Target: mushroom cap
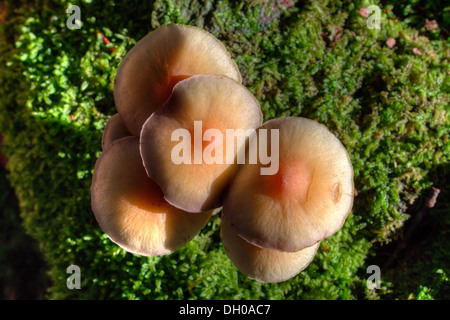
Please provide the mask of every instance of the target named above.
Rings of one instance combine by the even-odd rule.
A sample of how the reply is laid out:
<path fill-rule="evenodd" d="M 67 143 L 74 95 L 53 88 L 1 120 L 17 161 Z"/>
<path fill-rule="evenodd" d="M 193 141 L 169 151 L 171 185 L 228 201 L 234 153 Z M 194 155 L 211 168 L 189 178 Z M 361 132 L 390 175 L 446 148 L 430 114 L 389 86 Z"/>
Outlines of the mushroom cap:
<path fill-rule="evenodd" d="M 265 283 L 276 283 L 285 281 L 293 277 L 305 269 L 312 261 L 316 253 L 320 242 L 296 252 L 286 252 L 270 249 L 266 249 L 255 246 L 246 241 L 238 235 L 229 221 L 226 217 L 222 216 L 220 233 L 225 251 L 227 255 L 238 270 L 248 277 L 254 280 Z"/>
<path fill-rule="evenodd" d="M 184 25 L 170 25 L 156 29 L 139 41 L 128 53 L 119 66 L 116 76 L 114 91 L 114 97 L 117 109 L 130 132 L 138 137 L 141 127 L 150 114 L 163 104 L 169 96 L 174 85 L 179 81 L 195 74 L 217 74 L 227 76 L 239 82 L 241 81 L 241 76 L 236 64 L 222 43 L 212 35 L 204 30 L 196 27 Z"/>
<path fill-rule="evenodd" d="M 129 252 L 147 256 L 157 256 L 172 253 L 194 238 L 197 233 L 204 227 L 211 216 L 212 211 L 194 214 L 183 211 L 172 206 L 166 202 L 160 189 L 146 174 L 139 152 L 139 141 L 137 137 L 125 137 L 114 142 L 98 159 L 95 166 L 91 190 L 92 209 L 101 228 L 110 238 L 114 242 Z"/>
<path fill-rule="evenodd" d="M 173 205 L 189 212 L 197 212 L 219 208 L 222 204 L 222 194 L 237 169 L 235 158 L 238 151 L 244 148 L 246 139 L 234 139 L 235 149 L 227 148 L 227 141 L 231 143 L 232 139 L 227 139 L 227 130 L 240 129 L 244 132 L 248 130 L 253 131 L 262 124 L 262 113 L 257 101 L 251 93 L 242 85 L 228 77 L 216 75 L 195 75 L 178 83 L 174 88 L 172 94 L 164 106 L 153 113 L 145 123 L 142 129 L 140 138 L 141 146 L 141 155 L 148 174 L 162 189 L 166 200 Z M 181 130 L 190 136 L 173 139 L 173 134 Z M 179 163 L 172 158 L 182 153 L 186 158 L 186 162 Z M 186 143 L 187 147 L 180 152 L 176 150 L 181 143 Z M 213 132 L 208 142 L 205 137 L 208 132 Z M 227 154 L 227 149 L 232 151 Z"/>
<path fill-rule="evenodd" d="M 110 118 L 109 118 L 107 122 L 103 131 L 101 144 L 102 146 L 102 150 L 104 151 L 109 148 L 109 147 L 114 141 L 124 137 L 133 136 L 126 127 L 122 119 L 118 113 L 117 113 Z"/>
<path fill-rule="evenodd" d="M 323 125 L 309 119 L 292 117 L 270 120 L 259 129 L 255 137 L 261 138 L 262 129 L 267 129 L 268 136 L 273 133 L 272 129 L 279 129 L 278 159 L 278 171 L 271 175 L 262 175 L 260 170 L 263 166 L 260 161 L 256 164 L 244 163 L 239 169 L 231 183 L 224 200 L 223 211 L 224 216 L 229 219 L 239 235 L 256 246 L 290 252 L 294 252 L 310 246 L 332 235 L 341 228 L 352 208 L 354 195 L 353 178 L 353 168 L 345 148 L 337 138 Z M 271 144 L 271 140 L 267 138 L 271 151 L 276 150 L 276 145 Z"/>

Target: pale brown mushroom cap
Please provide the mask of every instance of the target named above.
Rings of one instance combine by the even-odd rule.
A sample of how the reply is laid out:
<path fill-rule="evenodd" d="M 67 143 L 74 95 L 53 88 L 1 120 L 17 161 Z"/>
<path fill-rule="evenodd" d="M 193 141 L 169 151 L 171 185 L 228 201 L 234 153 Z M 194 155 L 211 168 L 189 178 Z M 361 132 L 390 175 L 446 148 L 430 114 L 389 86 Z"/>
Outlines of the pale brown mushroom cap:
<path fill-rule="evenodd" d="M 224 201 L 223 214 L 232 224 L 240 236 L 256 246 L 284 251 L 294 252 L 310 246 L 332 235 L 341 228 L 352 207 L 354 194 L 353 179 L 353 169 L 346 150 L 339 140 L 324 126 L 315 121 L 303 118 L 285 118 L 271 120 L 264 124 L 260 129 L 279 129 L 279 168 L 275 175 L 262 175 L 260 171 L 261 164 L 245 164 L 241 166 L 233 180 Z"/>
<path fill-rule="evenodd" d="M 204 30 L 196 27 L 183 25 L 171 25 L 159 28 L 149 34 L 142 39 L 131 49 L 123 60 L 117 72 L 114 90 L 114 97 L 117 109 L 121 115 L 129 131 L 138 136 L 143 124 L 150 115 L 166 101 L 170 94 L 174 85 L 179 81 L 196 74 L 215 74 L 227 76 L 239 82 L 242 80 L 236 64 L 222 43 L 212 35 Z"/>
<path fill-rule="evenodd" d="M 222 205 L 222 194 L 238 166 L 234 162 L 237 151 L 242 149 L 245 144 L 245 138 L 241 141 L 236 140 L 234 144 L 237 148 L 229 153 L 232 157 L 227 157 L 227 140 L 226 130 L 234 130 L 241 129 L 244 133 L 247 129 L 254 130 L 262 124 L 262 113 L 258 103 L 251 93 L 242 85 L 228 77 L 215 75 L 196 75 L 178 83 L 174 88 L 171 96 L 165 105 L 153 113 L 146 122 L 143 127 L 140 138 L 141 146 L 141 153 L 145 167 L 150 177 L 159 184 L 168 202 L 175 206 L 187 211 L 196 212 L 218 208 Z M 173 155 L 185 154 L 177 150 L 177 146 L 184 142 L 188 142 L 190 154 L 188 163 L 174 163 Z M 182 129 L 189 134 L 190 138 L 173 138 L 172 134 Z M 212 136 L 210 142 L 204 139 L 206 132 L 217 132 L 221 137 Z M 204 154 L 216 156 L 213 163 L 206 163 Z M 196 143 L 196 132 L 200 132 L 200 144 Z M 196 163 L 195 156 L 196 152 L 201 156 L 200 161 Z M 200 123 L 202 131 L 196 130 L 195 123 Z M 223 150 L 221 156 L 219 150 Z"/>
<path fill-rule="evenodd" d="M 183 211 L 172 206 L 166 202 L 158 185 L 148 178 L 142 163 L 139 151 L 139 141 L 137 137 L 126 137 L 115 141 L 106 151 L 101 154 L 95 166 L 91 189 L 92 209 L 101 228 L 110 238 L 114 242 L 129 252 L 147 256 L 157 256 L 171 253 L 180 248 L 197 235 L 200 230 L 205 226 L 211 216 L 212 211 L 194 214 Z"/>
<path fill-rule="evenodd" d="M 223 216 L 222 216 L 220 233 L 225 251 L 227 255 L 238 270 L 248 277 L 254 280 L 265 283 L 276 283 L 285 281 L 295 276 L 305 269 L 312 261 L 320 244 L 318 243 L 297 252 L 284 252 L 276 250 L 260 248 L 247 242 L 238 235 L 229 221 Z"/>
<path fill-rule="evenodd" d="M 108 120 L 103 131 L 101 144 L 102 146 L 102 150 L 104 151 L 109 148 L 109 147 L 114 141 L 124 137 L 133 136 L 126 127 L 123 121 L 118 113 L 116 113 L 110 118 Z"/>

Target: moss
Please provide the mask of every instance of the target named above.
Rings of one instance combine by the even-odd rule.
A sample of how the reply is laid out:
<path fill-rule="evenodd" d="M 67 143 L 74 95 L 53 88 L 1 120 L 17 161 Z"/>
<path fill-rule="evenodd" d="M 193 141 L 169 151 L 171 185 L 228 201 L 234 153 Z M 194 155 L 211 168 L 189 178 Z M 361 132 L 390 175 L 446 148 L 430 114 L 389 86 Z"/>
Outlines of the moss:
<path fill-rule="evenodd" d="M 106 1 L 71 1 L 81 7 L 83 26 L 78 30 L 68 30 L 65 25 L 67 1 L 47 1 L 21 7 L 9 0 L 10 14 L 1 32 L 1 63 L 7 66 L 0 72 L 0 129 L 5 137 L 4 149 L 10 158 L 9 177 L 17 193 L 26 231 L 39 241 L 49 267 L 52 283 L 48 293 L 49 298 L 114 299 L 340 299 L 372 297 L 365 291 L 366 269 L 377 248 L 396 239 L 409 214 L 406 210 L 427 188 L 442 181 L 442 177 L 430 174 L 438 165 L 448 163 L 449 147 L 448 43 L 440 36 L 420 29 L 403 15 L 396 15 L 398 2 L 352 1 L 145 1 L 133 6 Z M 298 276 L 284 283 L 264 285 L 250 280 L 238 272 L 226 257 L 218 235 L 219 217 L 215 217 L 193 241 L 171 256 L 146 258 L 127 253 L 112 243 L 100 230 L 90 209 L 90 186 L 94 164 L 101 151 L 101 133 L 107 117 L 115 113 L 112 91 L 115 72 L 121 60 L 134 43 L 152 29 L 171 23 L 185 23 L 203 27 L 222 40 L 235 59 L 242 73 L 244 83 L 261 103 L 265 119 L 289 116 L 304 116 L 325 123 L 345 144 L 354 166 L 357 195 L 353 213 L 339 232 L 324 242 L 312 264 Z M 381 30 L 369 30 L 358 9 L 372 3 L 378 4 L 383 9 Z M 80 265 L 82 275 L 82 290 L 68 290 L 66 268 L 72 264 Z M 397 41 L 391 49 L 385 43 L 391 36 Z M 112 43 L 105 45 L 101 33 Z"/>

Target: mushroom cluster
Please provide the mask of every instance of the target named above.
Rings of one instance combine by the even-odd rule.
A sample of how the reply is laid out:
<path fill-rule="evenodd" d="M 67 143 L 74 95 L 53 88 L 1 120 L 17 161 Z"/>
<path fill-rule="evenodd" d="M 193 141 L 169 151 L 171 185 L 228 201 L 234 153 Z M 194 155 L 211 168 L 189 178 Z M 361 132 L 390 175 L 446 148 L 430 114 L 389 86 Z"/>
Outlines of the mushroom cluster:
<path fill-rule="evenodd" d="M 295 117 L 270 120 L 263 124 L 262 112 L 258 102 L 241 82 L 241 76 L 236 64 L 222 43 L 203 29 L 184 25 L 170 25 L 155 30 L 138 42 L 127 54 L 118 69 L 114 90 L 114 97 L 118 113 L 109 119 L 104 129 L 102 139 L 102 153 L 95 165 L 91 189 L 92 209 L 101 228 L 111 240 L 129 252 L 147 256 L 157 256 L 173 253 L 195 237 L 215 213 L 222 211 L 220 235 L 227 255 L 237 268 L 248 277 L 261 282 L 281 282 L 295 276 L 311 262 L 321 241 L 339 230 L 351 210 L 353 201 L 353 169 L 346 151 L 341 143 L 327 128 L 313 120 Z M 267 162 L 270 152 L 272 164 Z"/>

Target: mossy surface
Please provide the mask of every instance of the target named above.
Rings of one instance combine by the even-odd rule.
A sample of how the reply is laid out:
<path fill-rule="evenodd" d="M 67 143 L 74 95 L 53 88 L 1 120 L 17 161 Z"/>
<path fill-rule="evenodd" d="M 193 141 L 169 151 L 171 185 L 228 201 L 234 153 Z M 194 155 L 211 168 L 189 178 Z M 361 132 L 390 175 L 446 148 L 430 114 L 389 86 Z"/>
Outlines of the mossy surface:
<path fill-rule="evenodd" d="M 447 190 L 449 147 L 449 46 L 446 38 L 449 7 L 442 0 L 440 13 L 427 4 L 422 11 L 416 1 L 217 1 L 202 0 L 182 1 L 136 1 L 134 5 L 109 1 L 45 1 L 31 3 L 8 1 L 6 20 L 1 26 L 0 129 L 5 138 L 3 150 L 9 157 L 8 176 L 17 194 L 26 231 L 38 240 L 48 265 L 52 283 L 46 295 L 53 299 L 342 299 L 393 297 L 405 298 L 432 297 L 449 298 L 448 290 L 440 289 L 448 285 L 450 248 L 443 235 L 449 231 L 448 202 L 431 212 L 429 223 L 435 226 L 440 253 L 435 255 L 437 244 L 426 247 L 435 260 L 429 267 L 440 280 L 418 280 L 409 286 L 398 285 L 388 272 L 382 275 L 383 287 L 377 291 L 366 290 L 367 266 L 384 258 L 377 254 L 379 248 L 401 236 L 403 224 L 413 213 L 406 209 L 425 196 L 432 185 Z M 90 188 L 94 164 L 101 151 L 101 134 L 107 119 L 116 112 L 112 93 L 115 73 L 126 52 L 150 30 L 172 23 L 190 24 L 205 28 L 221 40 L 230 51 L 241 71 L 244 83 L 260 102 L 265 120 L 279 117 L 300 116 L 314 119 L 326 125 L 343 143 L 349 152 L 355 171 L 356 198 L 353 211 L 340 231 L 322 243 L 315 259 L 307 269 L 291 280 L 278 284 L 262 284 L 248 279 L 235 269 L 225 254 L 219 236 L 220 218 L 217 214 L 194 240 L 172 255 L 150 258 L 129 254 L 112 243 L 98 227 L 90 207 Z M 381 9 L 381 29 L 369 29 L 360 9 L 376 3 Z M 79 265 L 82 275 L 82 290 L 68 290 L 66 268 L 72 264 Z M 71 4 L 80 5 L 82 29 L 68 30 L 66 9 Z M 425 18 L 437 19 L 439 26 L 431 31 L 421 27 Z M 448 201 L 448 192 L 443 192 L 439 202 Z M 386 45 L 389 38 L 397 40 L 393 48 Z"/>

